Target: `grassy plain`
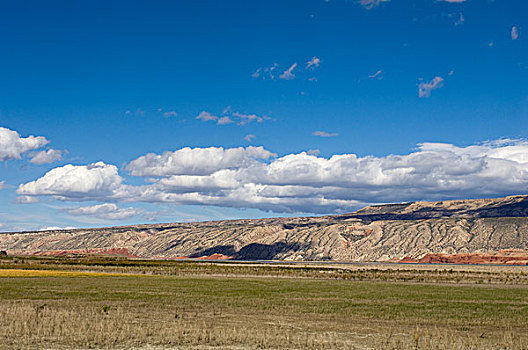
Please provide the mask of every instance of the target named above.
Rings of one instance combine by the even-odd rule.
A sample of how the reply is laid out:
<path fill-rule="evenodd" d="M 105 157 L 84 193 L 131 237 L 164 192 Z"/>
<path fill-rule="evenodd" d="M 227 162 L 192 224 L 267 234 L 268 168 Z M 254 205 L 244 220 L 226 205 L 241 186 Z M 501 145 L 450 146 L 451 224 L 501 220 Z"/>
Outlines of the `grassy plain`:
<path fill-rule="evenodd" d="M 52 259 L 10 258 L 0 260 L 0 344 L 1 348 L 202 348 L 215 347 L 239 349 L 245 348 L 388 349 L 528 349 L 528 288 L 525 269 L 493 267 L 436 267 L 426 268 L 398 265 L 391 269 L 382 266 L 356 267 L 347 270 L 336 267 L 300 266 L 274 266 L 253 264 L 222 264 L 190 262 L 146 262 L 130 260 L 90 258 L 70 259 Z"/>

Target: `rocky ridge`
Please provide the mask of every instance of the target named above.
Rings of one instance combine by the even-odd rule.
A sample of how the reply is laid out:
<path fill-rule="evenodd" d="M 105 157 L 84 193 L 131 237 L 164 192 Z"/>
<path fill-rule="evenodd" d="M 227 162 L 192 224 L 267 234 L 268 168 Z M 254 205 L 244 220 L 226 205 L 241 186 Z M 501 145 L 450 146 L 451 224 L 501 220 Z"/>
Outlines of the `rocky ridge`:
<path fill-rule="evenodd" d="M 146 258 L 160 258 L 177 259 L 182 258 L 256 260 L 301 260 L 421 262 L 426 263 L 479 263 L 528 264 L 528 196 L 512 196 L 503 198 L 433 202 L 419 202 L 370 206 L 350 214 L 318 217 L 279 218 L 142 225 L 103 228 L 10 233 L 0 234 L 0 249 L 14 255 L 104 254 Z"/>

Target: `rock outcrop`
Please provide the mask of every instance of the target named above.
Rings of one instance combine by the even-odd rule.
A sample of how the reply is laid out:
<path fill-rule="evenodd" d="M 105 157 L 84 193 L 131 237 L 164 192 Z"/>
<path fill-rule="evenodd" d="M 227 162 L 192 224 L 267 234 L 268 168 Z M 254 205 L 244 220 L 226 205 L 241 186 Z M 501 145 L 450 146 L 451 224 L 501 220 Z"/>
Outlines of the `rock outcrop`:
<path fill-rule="evenodd" d="M 504 198 L 434 202 L 424 202 L 371 206 L 350 214 L 319 217 L 308 217 L 142 225 L 104 228 L 10 233 L 0 234 L 0 249 L 12 254 L 58 255 L 63 254 L 106 254 L 148 258 L 194 258 L 256 260 L 322 260 L 345 261 L 385 261 L 435 263 L 492 263 L 525 264 L 528 259 L 528 196 L 513 196 Z"/>

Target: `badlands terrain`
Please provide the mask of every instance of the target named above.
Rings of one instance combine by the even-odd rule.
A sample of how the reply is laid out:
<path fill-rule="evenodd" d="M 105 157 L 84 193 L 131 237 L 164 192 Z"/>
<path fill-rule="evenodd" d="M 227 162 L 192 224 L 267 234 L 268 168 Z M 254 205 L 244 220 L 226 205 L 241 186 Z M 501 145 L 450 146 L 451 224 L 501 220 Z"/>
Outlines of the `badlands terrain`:
<path fill-rule="evenodd" d="M 0 234 L 0 249 L 11 255 L 44 255 L 105 254 L 140 258 L 265 260 L 316 261 L 456 263 L 482 263 L 528 265 L 528 196 L 512 196 L 496 199 L 460 200 L 436 202 L 419 202 L 371 206 L 349 214 L 317 217 L 280 218 L 143 225 L 104 228 L 8 233 Z"/>

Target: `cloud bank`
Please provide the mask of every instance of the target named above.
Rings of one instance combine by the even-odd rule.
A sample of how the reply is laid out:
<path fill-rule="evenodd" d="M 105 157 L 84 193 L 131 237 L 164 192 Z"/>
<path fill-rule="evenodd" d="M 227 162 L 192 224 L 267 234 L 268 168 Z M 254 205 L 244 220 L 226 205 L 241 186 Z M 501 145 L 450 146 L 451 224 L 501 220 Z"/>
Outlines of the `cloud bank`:
<path fill-rule="evenodd" d="M 304 152 L 277 157 L 271 152 L 261 147 L 233 148 L 186 148 L 161 154 L 147 154 L 131 162 L 125 169 L 132 175 L 145 178 L 145 184 L 140 186 L 126 185 L 116 166 L 100 162 L 89 165 L 68 165 L 51 170 L 39 179 L 19 186 L 17 193 L 24 196 L 52 196 L 58 199 L 71 201 L 98 200 L 102 202 L 152 202 L 262 209 L 266 211 L 316 213 L 344 212 L 372 203 L 488 197 L 525 193 L 528 183 L 528 140 L 499 140 L 463 147 L 442 143 L 423 143 L 414 151 L 405 155 L 369 156 L 361 157 L 354 154 L 339 154 L 326 158 Z"/>

